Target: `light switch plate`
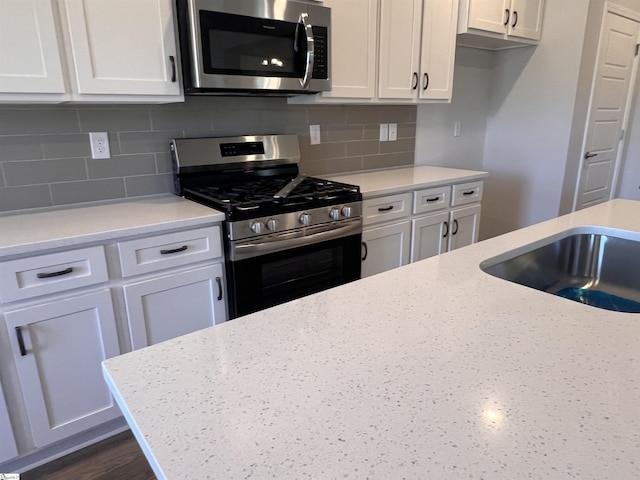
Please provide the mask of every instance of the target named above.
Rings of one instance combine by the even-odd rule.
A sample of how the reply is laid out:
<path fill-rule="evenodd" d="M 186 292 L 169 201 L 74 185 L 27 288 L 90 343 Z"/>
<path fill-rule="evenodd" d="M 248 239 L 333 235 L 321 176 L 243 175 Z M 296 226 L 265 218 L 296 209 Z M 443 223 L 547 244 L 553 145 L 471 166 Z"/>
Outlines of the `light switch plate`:
<path fill-rule="evenodd" d="M 455 123 L 454 121 L 454 137 L 460 137 L 461 135 L 461 123 L 460 121 L 456 121 Z"/>
<path fill-rule="evenodd" d="M 389 124 L 380 124 L 380 130 L 379 141 L 381 142 L 385 142 L 389 140 Z"/>
<path fill-rule="evenodd" d="M 321 143 L 320 130 L 320 126 L 318 125 L 310 125 L 310 141 L 311 145 L 316 145 Z"/>
<path fill-rule="evenodd" d="M 391 123 L 389 124 L 389 128 L 388 135 L 389 141 L 396 141 L 397 139 L 397 124 L 395 123 Z"/>

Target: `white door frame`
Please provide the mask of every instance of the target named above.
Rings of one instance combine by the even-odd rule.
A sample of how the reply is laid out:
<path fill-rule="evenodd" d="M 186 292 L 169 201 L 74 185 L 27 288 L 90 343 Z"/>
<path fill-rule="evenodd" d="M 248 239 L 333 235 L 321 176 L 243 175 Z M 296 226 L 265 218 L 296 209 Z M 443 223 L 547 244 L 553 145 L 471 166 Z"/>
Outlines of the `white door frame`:
<path fill-rule="evenodd" d="M 608 1 L 605 1 L 604 10 L 601 23 L 597 51 L 592 78 L 588 109 L 584 128 L 578 174 L 576 179 L 572 207 L 572 211 L 576 211 L 577 204 L 580 191 L 580 183 L 584 168 L 589 121 L 591 117 L 594 99 L 595 87 L 597 79 L 597 69 L 600 59 L 600 47 L 603 40 L 604 28 L 609 13 L 616 14 L 640 23 L 640 12 L 635 11 Z M 636 55 L 633 62 L 632 71 L 630 77 L 630 86 L 625 105 L 625 112 L 622 124 L 622 129 L 625 135 L 620 139 L 614 167 L 614 173 L 610 190 L 609 199 L 613 199 L 618 186 L 622 156 L 628 137 L 628 124 L 630 116 L 631 105 L 635 88 L 634 86 L 637 78 L 640 55 Z M 640 33 L 635 42 L 640 43 Z"/>

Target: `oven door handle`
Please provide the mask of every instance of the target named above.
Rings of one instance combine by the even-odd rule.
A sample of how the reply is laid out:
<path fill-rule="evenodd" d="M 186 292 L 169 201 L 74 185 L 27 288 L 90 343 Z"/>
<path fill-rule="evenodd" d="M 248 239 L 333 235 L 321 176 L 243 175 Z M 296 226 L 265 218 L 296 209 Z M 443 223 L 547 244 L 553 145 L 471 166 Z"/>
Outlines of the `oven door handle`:
<path fill-rule="evenodd" d="M 312 26 L 308 21 L 308 13 L 301 13 L 299 19 L 295 32 L 294 46 L 294 50 L 297 51 L 298 43 L 298 32 L 301 24 L 304 29 L 304 33 L 306 38 L 306 43 L 307 49 L 305 57 L 305 69 L 303 78 L 300 79 L 300 83 L 303 89 L 308 89 L 312 76 L 314 64 L 315 48 Z"/>
<path fill-rule="evenodd" d="M 259 243 L 252 242 L 244 243 L 237 243 L 231 246 L 230 253 L 230 261 L 236 261 L 277 252 L 298 247 L 314 244 L 362 233 L 362 219 L 357 220 L 344 226 L 336 228 L 332 225 L 312 229 L 304 229 L 275 236 L 261 238 Z M 309 234 L 310 230 L 314 233 Z"/>

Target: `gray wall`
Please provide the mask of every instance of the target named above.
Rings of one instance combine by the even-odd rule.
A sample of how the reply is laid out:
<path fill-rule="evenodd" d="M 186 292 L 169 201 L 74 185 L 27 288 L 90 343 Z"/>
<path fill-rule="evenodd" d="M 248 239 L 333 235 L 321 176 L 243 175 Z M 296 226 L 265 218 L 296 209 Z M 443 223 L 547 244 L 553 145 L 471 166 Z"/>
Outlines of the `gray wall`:
<path fill-rule="evenodd" d="M 168 141 L 176 137 L 211 136 L 274 133 L 298 133 L 300 139 L 302 158 L 300 168 L 303 173 L 318 175 L 408 165 L 414 162 L 416 106 L 310 106 L 288 105 L 285 98 L 231 97 L 188 97 L 184 104 L 158 105 L 0 106 L 0 212 L 4 212 L 172 192 L 172 177 Z M 112 159 L 91 160 L 88 134 L 92 131 L 108 131 Z M 394 142 L 379 142 L 379 123 L 398 123 L 398 140 Z M 322 144 L 309 145 L 309 124 L 320 124 Z"/>

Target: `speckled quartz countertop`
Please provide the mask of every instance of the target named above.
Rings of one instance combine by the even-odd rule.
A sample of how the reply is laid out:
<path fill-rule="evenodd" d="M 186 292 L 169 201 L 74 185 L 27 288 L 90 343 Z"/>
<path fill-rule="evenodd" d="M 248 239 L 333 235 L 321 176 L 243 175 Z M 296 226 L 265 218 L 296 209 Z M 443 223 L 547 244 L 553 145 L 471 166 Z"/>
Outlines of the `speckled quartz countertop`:
<path fill-rule="evenodd" d="M 247 316 L 106 361 L 105 377 L 159 478 L 290 479 L 368 478 L 377 479 L 476 479 L 509 480 L 528 478 L 640 479 L 640 315 L 600 310 L 489 276 L 477 268 L 481 261 L 570 229 L 582 230 L 589 225 L 627 230 L 626 237 L 640 239 L 640 202 L 617 200 Z"/>
<path fill-rule="evenodd" d="M 109 240 L 126 235 L 150 234 L 168 228 L 190 228 L 224 220 L 224 214 L 212 209 L 174 195 L 161 195 L 99 204 L 82 205 L 73 207 L 28 213 L 15 214 L 0 216 L 0 257 L 31 253 L 44 249 L 72 246 L 77 244 Z"/>
<path fill-rule="evenodd" d="M 359 185 L 364 199 L 382 195 L 391 194 L 441 185 L 467 182 L 481 179 L 487 176 L 488 172 L 428 166 L 415 166 L 411 167 L 396 168 L 324 177 L 339 182 Z"/>

